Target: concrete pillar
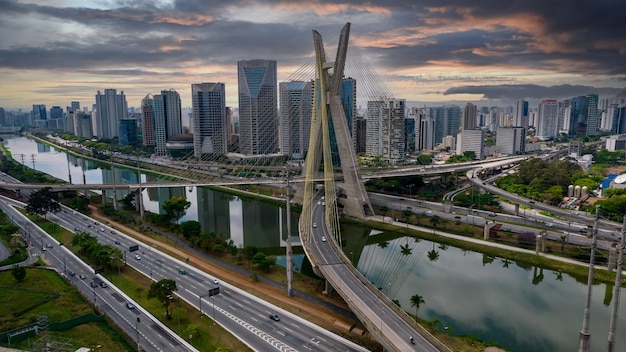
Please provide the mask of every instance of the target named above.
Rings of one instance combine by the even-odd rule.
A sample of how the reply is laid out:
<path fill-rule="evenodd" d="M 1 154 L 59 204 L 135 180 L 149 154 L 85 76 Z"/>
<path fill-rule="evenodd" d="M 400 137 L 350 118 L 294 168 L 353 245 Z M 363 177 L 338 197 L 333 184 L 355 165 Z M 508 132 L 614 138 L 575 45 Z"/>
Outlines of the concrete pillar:
<path fill-rule="evenodd" d="M 537 234 L 536 237 L 536 253 L 538 256 L 540 248 L 540 244 L 542 241 L 542 236 L 539 234 Z"/>
<path fill-rule="evenodd" d="M 519 210 L 520 206 L 519 204 L 515 204 L 515 216 L 519 216 Z"/>
<path fill-rule="evenodd" d="M 545 249 L 546 243 L 547 233 L 546 231 L 542 231 L 541 241 L 542 245 L 541 252 L 544 253 L 545 253 Z"/>
<path fill-rule="evenodd" d="M 488 223 L 489 222 L 485 222 L 484 229 L 484 240 L 489 240 L 489 237 L 490 227 Z"/>
<path fill-rule="evenodd" d="M 104 189 L 101 190 L 102 194 L 102 204 L 105 204 L 106 202 L 106 190 Z"/>
<path fill-rule="evenodd" d="M 611 272 L 615 269 L 617 260 L 617 254 L 616 243 L 613 243 L 609 249 L 608 269 L 610 273 Z"/>

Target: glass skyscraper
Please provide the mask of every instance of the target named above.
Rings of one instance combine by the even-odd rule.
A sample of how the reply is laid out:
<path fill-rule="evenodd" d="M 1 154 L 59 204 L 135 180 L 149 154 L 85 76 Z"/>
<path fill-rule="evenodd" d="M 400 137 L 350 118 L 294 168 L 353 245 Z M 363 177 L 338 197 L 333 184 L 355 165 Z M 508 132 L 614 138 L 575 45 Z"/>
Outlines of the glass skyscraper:
<path fill-rule="evenodd" d="M 254 59 L 256 60 L 244 60 L 238 62 L 238 89 L 240 136 L 240 148 L 239 152 L 245 155 L 258 155 L 278 153 L 278 112 L 277 68 L 275 60 Z"/>

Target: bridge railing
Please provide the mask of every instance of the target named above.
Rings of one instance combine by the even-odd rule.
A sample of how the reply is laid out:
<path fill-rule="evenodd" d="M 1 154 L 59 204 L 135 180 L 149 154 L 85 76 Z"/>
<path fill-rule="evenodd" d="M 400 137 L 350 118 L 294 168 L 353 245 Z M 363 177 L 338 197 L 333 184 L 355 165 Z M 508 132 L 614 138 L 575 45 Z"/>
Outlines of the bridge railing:
<path fill-rule="evenodd" d="M 333 240 L 329 240 L 332 247 L 345 265 L 357 279 L 363 283 L 370 291 L 376 295 L 378 299 L 397 315 L 410 325 L 416 329 L 418 333 L 440 351 L 451 352 L 453 351 L 444 344 L 420 324 L 408 315 L 408 314 L 385 295 L 357 270 L 337 242 Z M 327 234 L 331 233 L 325 220 L 322 225 L 326 233 Z M 381 330 L 373 324 L 375 329 Z M 334 236 L 326 236 L 330 238 Z"/>

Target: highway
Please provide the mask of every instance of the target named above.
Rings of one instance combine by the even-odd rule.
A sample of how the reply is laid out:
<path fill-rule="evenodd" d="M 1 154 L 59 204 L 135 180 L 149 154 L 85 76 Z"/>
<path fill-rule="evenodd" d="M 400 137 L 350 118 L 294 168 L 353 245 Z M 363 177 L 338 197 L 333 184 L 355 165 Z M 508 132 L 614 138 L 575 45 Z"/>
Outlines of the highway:
<path fill-rule="evenodd" d="M 307 248 L 307 255 L 312 254 L 312 260 L 324 276 L 344 299 L 366 327 L 386 349 L 397 351 L 440 351 L 441 345 L 439 349 L 430 342 L 436 339 L 431 335 L 425 338 L 417 332 L 417 325 L 405 312 L 395 308 L 394 304 L 381 294 L 364 278 L 357 272 L 345 257 L 340 255 L 341 251 L 338 245 L 330 234 L 326 226 L 324 206 L 319 204 L 313 207 L 313 220 L 315 225 L 310 232 L 312 237 Z M 412 336 L 414 341 L 409 341 Z"/>
<path fill-rule="evenodd" d="M 0 208 L 13 219 L 14 223 L 27 230 L 32 244 L 36 246 L 39 255 L 49 263 L 86 297 L 92 300 L 101 312 L 105 314 L 143 349 L 154 351 L 198 351 L 156 319 L 153 315 L 141 308 L 131 299 L 101 275 L 94 274 L 94 270 L 87 265 L 64 246 L 60 245 L 54 238 L 32 223 L 21 213 L 8 204 L 17 204 L 18 203 L 3 196 L 0 202 Z M 127 302 L 135 303 L 136 309 L 129 309 L 125 306 Z M 106 283 L 108 287 L 102 287 L 100 283 Z M 95 282 L 96 287 L 91 286 L 91 282 Z"/>
<path fill-rule="evenodd" d="M 158 248 L 141 243 L 119 231 L 82 214 L 63 207 L 62 212 L 48 215 L 48 220 L 53 221 L 71 231 L 84 231 L 96 236 L 101 243 L 117 246 L 121 249 L 128 265 L 155 281 L 165 278 L 176 280 L 178 289 L 176 296 L 200 310 L 209 319 L 215 321 L 255 351 L 279 350 L 284 351 L 308 351 L 312 350 L 335 351 L 367 351 L 362 347 L 327 330 L 321 328 L 289 312 L 265 302 L 230 284 L 203 272 L 184 262 L 171 257 L 161 252 Z M 79 269 L 76 263 L 68 264 L 66 259 L 67 268 L 72 268 L 77 274 L 84 273 L 87 277 L 81 284 L 89 290 L 93 271 Z M 126 301 L 130 301 L 122 292 L 113 298 L 115 308 L 128 311 L 124 305 Z M 51 240 L 40 230 L 31 234 L 39 247 Z M 91 291 L 95 291 L 98 303 L 103 291 L 110 290 L 99 287 Z M 116 280 L 114 275 L 111 283 L 99 275 L 94 276 L 99 280 L 107 282 L 112 289 Z M 219 294 L 208 297 L 209 289 L 220 287 Z M 46 255 L 56 259 L 55 248 L 46 251 Z M 280 317 L 280 321 L 273 321 L 268 316 L 273 313 Z M 130 246 L 139 245 L 139 251 L 129 252 Z M 184 276 L 178 269 L 185 269 Z M 217 279 L 219 283 L 214 285 L 213 279 Z M 141 308 L 130 312 L 140 312 Z M 111 300 L 102 298 L 105 303 Z M 180 347 L 168 350 L 180 350 Z M 121 324 L 128 323 L 122 320 Z"/>

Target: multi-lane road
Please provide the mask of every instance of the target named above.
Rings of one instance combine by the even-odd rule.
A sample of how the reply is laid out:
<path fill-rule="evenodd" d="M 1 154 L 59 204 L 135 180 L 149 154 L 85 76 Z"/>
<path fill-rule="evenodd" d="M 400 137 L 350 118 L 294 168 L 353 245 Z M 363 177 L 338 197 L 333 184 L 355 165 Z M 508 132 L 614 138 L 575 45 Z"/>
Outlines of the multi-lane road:
<path fill-rule="evenodd" d="M 27 230 L 31 243 L 36 247 L 35 251 L 52 266 L 85 296 L 92 300 L 101 312 L 105 314 L 118 326 L 134 339 L 141 349 L 155 351 L 199 351 L 175 334 L 148 312 L 141 308 L 126 295 L 100 274 L 94 274 L 94 270 L 48 234 L 32 223 L 21 213 L 8 204 L 19 204 L 18 202 L 2 197 L 0 204 L 2 211 L 9 215 L 17 225 Z M 132 302 L 136 307 L 132 309 L 127 308 L 126 303 Z"/>
<path fill-rule="evenodd" d="M 176 299 L 181 299 L 200 310 L 208 321 L 214 320 L 255 351 L 281 350 L 279 351 L 367 351 L 363 347 L 309 322 L 280 308 L 267 303 L 219 278 L 207 274 L 186 263 L 166 255 L 157 248 L 142 243 L 110 227 L 82 214 L 63 207 L 62 212 L 48 215 L 48 219 L 57 223 L 71 231 L 85 231 L 97 237 L 100 242 L 119 247 L 124 254 L 127 264 L 155 281 L 165 278 L 176 280 L 178 289 Z M 90 295 L 94 295 L 96 301 L 107 314 L 122 312 L 124 317 L 118 323 L 122 327 L 130 325 L 132 332 L 138 324 L 140 335 L 140 342 L 149 343 L 157 350 L 160 343 L 176 341 L 162 331 L 155 331 L 153 335 L 147 336 L 143 315 L 147 314 L 142 308 L 132 309 L 126 308 L 126 302 L 134 302 L 124 294 L 113 287 L 115 278 L 110 282 L 99 275 L 95 275 L 83 262 L 69 261 L 69 251 L 40 230 L 33 231 L 31 226 L 31 236 L 37 248 L 54 243 L 52 248 L 41 252 L 61 268 L 74 271 L 76 275 L 67 278 L 81 288 L 86 289 Z M 97 282 L 107 282 L 109 287 L 91 287 L 90 284 L 94 277 Z M 208 296 L 209 289 L 220 288 L 218 295 Z M 161 350 L 186 350 L 178 346 L 173 346 Z M 280 320 L 276 321 L 270 319 L 270 314 L 277 314 Z M 129 252 L 130 246 L 139 246 L 137 251 Z M 80 274 L 87 276 L 84 280 L 79 279 Z M 141 322 L 136 322 L 139 315 Z M 183 275 L 179 269 L 185 270 Z"/>
<path fill-rule="evenodd" d="M 381 297 L 375 294 L 358 275 L 355 275 L 354 268 L 339 255 L 340 249 L 328 230 L 326 226 L 324 206 L 319 203 L 313 207 L 313 217 L 314 225 L 311 232 L 312 236 L 309 247 L 315 254 L 313 260 L 317 261 L 316 265 L 326 278 L 347 302 L 350 307 L 360 318 L 370 332 L 376 336 L 383 345 L 390 350 L 407 351 L 439 351 L 440 349 L 433 346 L 429 340 L 418 334 L 415 324 L 408 323 L 406 319 L 381 301 Z"/>

